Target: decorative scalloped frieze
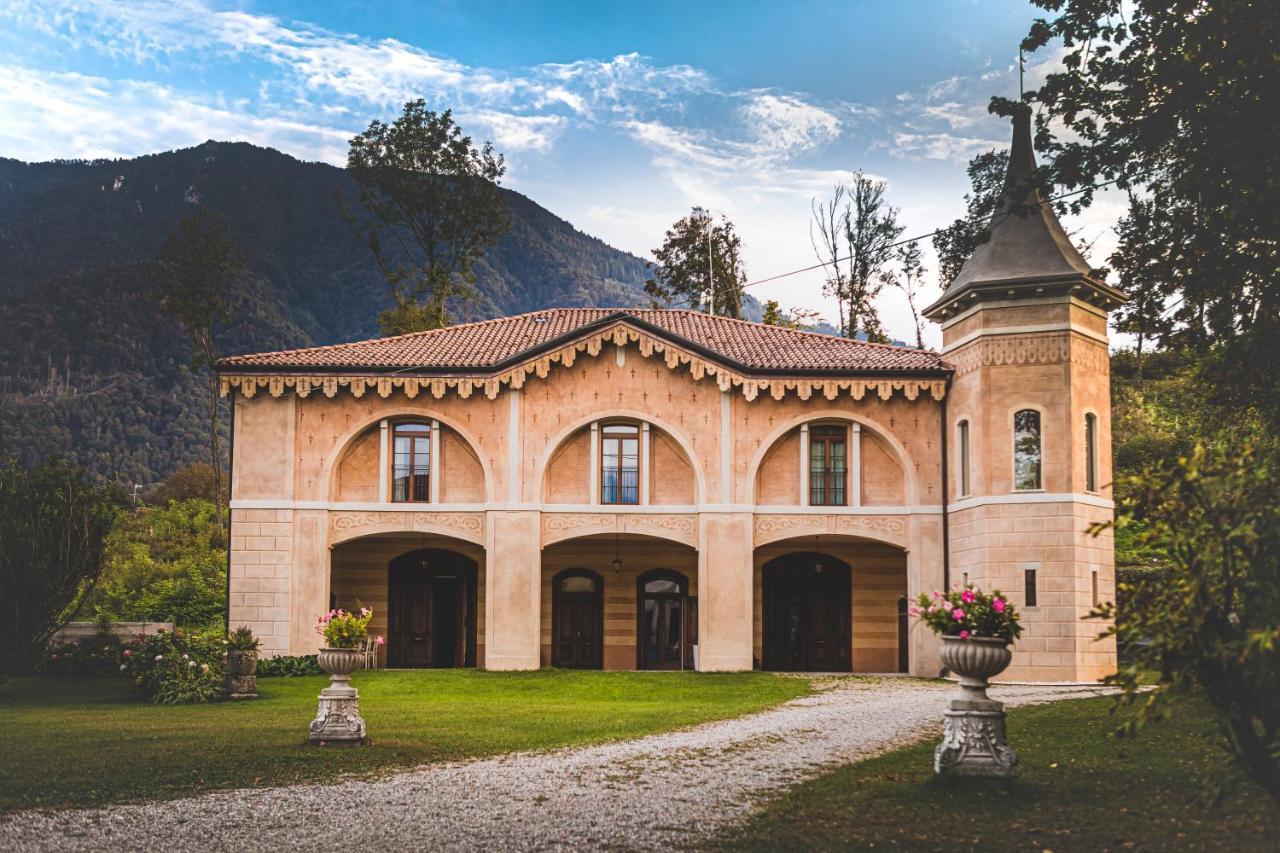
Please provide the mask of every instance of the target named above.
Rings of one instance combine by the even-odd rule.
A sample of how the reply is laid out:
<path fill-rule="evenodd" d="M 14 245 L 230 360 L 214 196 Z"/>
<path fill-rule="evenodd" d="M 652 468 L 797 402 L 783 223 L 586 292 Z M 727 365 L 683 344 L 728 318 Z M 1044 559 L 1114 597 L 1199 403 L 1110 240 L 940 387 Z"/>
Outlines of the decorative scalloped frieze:
<path fill-rule="evenodd" d="M 756 546 L 795 537 L 843 534 L 890 541 L 896 544 L 905 544 L 907 524 L 902 518 L 894 516 L 863 515 L 813 514 L 800 515 L 792 514 L 758 514 L 755 519 L 754 530 L 754 542 Z"/>
<path fill-rule="evenodd" d="M 395 531 L 412 532 L 433 532 L 478 542 L 484 542 L 485 526 L 484 514 L 480 512 L 416 512 L 391 510 L 387 511 L 330 512 L 330 532 L 343 540 L 363 535 L 360 531 L 379 532 Z"/>

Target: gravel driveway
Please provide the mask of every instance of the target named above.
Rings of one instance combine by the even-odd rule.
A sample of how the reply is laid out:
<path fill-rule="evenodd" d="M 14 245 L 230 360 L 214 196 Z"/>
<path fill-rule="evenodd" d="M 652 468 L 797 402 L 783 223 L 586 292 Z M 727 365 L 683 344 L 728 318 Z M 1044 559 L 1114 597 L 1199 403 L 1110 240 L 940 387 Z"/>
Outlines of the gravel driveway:
<path fill-rule="evenodd" d="M 618 743 L 433 766 L 370 781 L 219 792 L 168 802 L 49 813 L 20 813 L 0 823 L 0 850 L 332 850 L 342 846 L 363 849 L 524 849 L 577 848 L 652 849 L 688 846 L 726 824 L 742 819 L 762 796 L 813 775 L 828 766 L 869 756 L 939 730 L 943 699 L 953 687 L 933 682 L 891 679 L 833 679 L 824 691 L 751 716 Z M 992 696 L 1013 705 L 1100 694 L 1098 687 L 1012 686 L 992 690 Z"/>

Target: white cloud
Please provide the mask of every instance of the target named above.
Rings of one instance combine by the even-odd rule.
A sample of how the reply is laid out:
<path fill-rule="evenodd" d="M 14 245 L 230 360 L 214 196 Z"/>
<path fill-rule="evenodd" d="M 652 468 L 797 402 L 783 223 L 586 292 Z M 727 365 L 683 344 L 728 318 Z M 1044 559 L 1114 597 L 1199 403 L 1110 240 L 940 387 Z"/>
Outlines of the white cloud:
<path fill-rule="evenodd" d="M 500 151 L 547 151 L 556 137 L 564 128 L 568 121 L 561 116 L 527 116 L 491 111 L 468 112 L 458 118 L 461 123 L 468 126 L 473 123 L 488 128 L 496 147 Z"/>
<path fill-rule="evenodd" d="M 840 135 L 841 123 L 836 116 L 795 96 L 769 94 L 758 94 L 740 109 L 742 118 L 755 138 L 756 148 L 762 152 L 776 153 L 786 156 L 812 149 L 835 139 Z"/>

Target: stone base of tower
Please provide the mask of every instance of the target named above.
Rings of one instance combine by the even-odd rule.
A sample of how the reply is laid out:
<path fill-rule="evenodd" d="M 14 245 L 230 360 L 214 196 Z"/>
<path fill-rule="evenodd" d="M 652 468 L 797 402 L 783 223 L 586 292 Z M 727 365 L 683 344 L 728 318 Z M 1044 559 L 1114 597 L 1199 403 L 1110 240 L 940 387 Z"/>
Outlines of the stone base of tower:
<path fill-rule="evenodd" d="M 1058 496 L 1040 494 L 960 501 L 950 513 L 951 555 L 951 579 L 954 584 L 971 583 L 985 590 L 999 589 L 1018 607 L 1025 632 L 1014 647 L 1013 662 L 1000 681 L 1079 682 L 1100 680 L 1116 670 L 1115 640 L 1098 638 L 1109 625 L 1101 620 L 1086 618 L 1098 603 L 1114 601 L 1115 586 L 1112 533 L 1109 529 L 1096 536 L 1088 532 L 1091 525 L 1111 519 L 1110 502 L 1086 496 Z M 1034 592 L 1028 571 L 1034 571 Z"/>

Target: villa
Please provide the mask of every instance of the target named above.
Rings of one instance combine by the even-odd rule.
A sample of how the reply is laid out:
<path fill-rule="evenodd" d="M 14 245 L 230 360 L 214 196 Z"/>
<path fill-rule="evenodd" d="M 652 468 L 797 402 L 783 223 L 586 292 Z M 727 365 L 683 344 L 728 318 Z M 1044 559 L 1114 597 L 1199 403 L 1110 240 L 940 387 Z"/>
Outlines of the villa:
<path fill-rule="evenodd" d="M 317 650 L 316 617 L 332 607 L 373 607 L 385 667 L 668 669 L 938 673 L 935 638 L 908 618 L 908 603 L 919 594 L 966 582 L 1004 591 L 1022 612 L 1025 628 L 1006 679 L 1089 681 L 1115 670 L 1115 649 L 1088 611 L 1115 596 L 1111 533 L 1089 534 L 1089 525 L 1112 517 L 1107 315 L 1125 296 L 1092 273 L 1034 188 L 1029 116 L 1015 120 L 1010 172 L 989 236 L 926 316 L 942 326 L 942 353 L 874 344 L 681 310 L 560 308 L 384 339 L 223 359 L 218 366 L 233 408 L 229 622 L 251 626 L 267 654 L 308 654 Z"/>

